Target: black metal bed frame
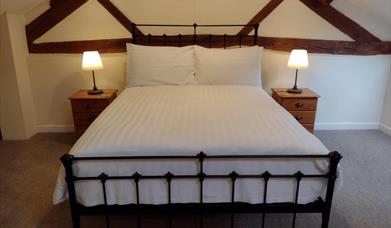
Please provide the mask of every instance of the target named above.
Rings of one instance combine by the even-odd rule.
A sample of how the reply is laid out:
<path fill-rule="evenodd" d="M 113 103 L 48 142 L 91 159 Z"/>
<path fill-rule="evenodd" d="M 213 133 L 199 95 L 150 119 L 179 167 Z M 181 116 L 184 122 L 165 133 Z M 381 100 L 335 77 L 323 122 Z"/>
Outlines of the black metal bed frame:
<path fill-rule="evenodd" d="M 230 223 L 233 228 L 236 213 L 262 213 L 262 221 L 261 228 L 265 227 L 265 213 L 293 213 L 292 227 L 296 227 L 296 213 L 322 213 L 322 228 L 327 228 L 329 223 L 331 209 L 338 164 L 342 157 L 339 153 L 334 151 L 326 155 L 208 155 L 203 152 L 193 156 L 123 156 L 101 157 L 78 157 L 68 154 L 63 155 L 60 159 L 65 169 L 67 187 L 70 204 L 73 227 L 80 227 L 80 216 L 91 215 L 105 215 L 106 227 L 110 226 L 109 215 L 116 215 L 133 214 L 137 215 L 137 227 L 142 228 L 140 215 L 154 213 L 166 214 L 168 218 L 168 226 L 172 228 L 172 215 L 179 213 L 189 213 L 199 215 L 199 226 L 203 227 L 204 214 L 215 213 L 223 213 L 230 214 Z M 229 159 L 329 159 L 329 172 L 322 174 L 311 174 L 303 173 L 299 170 L 292 174 L 273 174 L 266 170 L 261 171 L 258 175 L 239 174 L 235 171 L 225 175 L 210 175 L 204 172 L 204 160 L 226 160 Z M 73 171 L 73 166 L 76 162 L 91 161 L 156 160 L 166 160 L 197 160 L 199 172 L 193 175 L 179 175 L 169 172 L 163 175 L 143 175 L 137 172 L 124 176 L 117 176 L 109 175 L 103 172 L 98 176 L 76 176 Z M 196 44 L 200 40 L 207 41 L 210 48 L 213 42 L 212 35 L 202 36 L 197 36 L 197 27 L 244 26 L 248 25 L 162 25 L 141 24 L 137 26 L 169 26 L 194 27 L 194 34 L 190 36 L 168 36 L 164 35 L 158 36 L 147 35 L 137 36 L 136 31 L 136 24 L 133 24 L 133 42 L 141 44 L 151 44 L 152 39 L 156 38 L 165 45 L 173 45 L 175 41 L 178 46 L 188 44 Z M 127 180 L 135 182 L 136 203 L 127 205 L 108 205 L 106 183 L 114 180 Z M 139 181 L 149 179 L 167 180 L 167 204 L 159 205 L 143 204 L 140 200 Z M 263 202 L 258 204 L 252 204 L 235 201 L 236 179 L 258 179 L 264 183 Z M 199 182 L 199 203 L 171 203 L 171 182 L 175 179 L 192 179 Z M 97 180 L 101 182 L 103 193 L 103 205 L 88 207 L 82 205 L 77 202 L 75 182 Z M 278 203 L 267 203 L 268 185 L 270 179 L 292 179 L 296 181 L 294 202 Z M 228 179 L 231 183 L 231 198 L 230 202 L 210 203 L 204 202 L 204 179 Z M 322 178 L 328 181 L 324 200 L 320 195 L 316 201 L 305 204 L 298 204 L 301 179 Z M 258 34 L 258 25 L 253 25 L 255 30 L 254 36 L 233 36 L 224 35 L 220 37 L 221 46 L 226 47 L 229 36 L 241 46 L 245 39 L 251 38 L 256 45 Z M 156 46 L 156 40 L 153 41 Z"/>

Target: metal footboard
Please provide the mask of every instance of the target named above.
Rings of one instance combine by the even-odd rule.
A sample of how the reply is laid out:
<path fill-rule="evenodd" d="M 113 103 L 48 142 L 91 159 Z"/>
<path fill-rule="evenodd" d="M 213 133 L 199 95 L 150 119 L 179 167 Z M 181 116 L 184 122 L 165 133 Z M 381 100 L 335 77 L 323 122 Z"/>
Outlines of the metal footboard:
<path fill-rule="evenodd" d="M 76 157 L 66 154 L 61 157 L 61 161 L 65 169 L 67 183 L 73 224 L 73 227 L 80 227 L 80 216 L 87 215 L 104 215 L 106 219 L 106 225 L 110 228 L 110 223 L 109 216 L 123 214 L 137 214 L 137 228 L 142 228 L 140 215 L 147 213 L 163 213 L 167 215 L 168 219 L 168 226 L 172 228 L 172 215 L 179 213 L 184 213 L 199 214 L 199 223 L 201 228 L 203 227 L 204 214 L 213 213 L 228 213 L 231 215 L 230 220 L 231 227 L 234 227 L 235 213 L 260 213 L 262 216 L 262 222 L 261 227 L 265 227 L 265 214 L 270 213 L 293 213 L 292 227 L 295 227 L 296 221 L 296 213 L 322 213 L 322 228 L 327 228 L 329 221 L 335 182 L 337 175 L 337 170 L 338 164 L 342 156 L 337 152 L 332 152 L 327 155 L 219 155 L 209 156 L 202 152 L 194 156 L 133 156 L 111 157 Z M 167 160 L 172 159 L 194 159 L 198 161 L 199 173 L 194 175 L 176 175 L 170 172 L 162 175 L 143 175 L 137 172 L 133 173 L 128 176 L 115 176 L 109 175 L 103 172 L 98 176 L 76 176 L 73 171 L 73 164 L 76 162 L 88 161 L 139 160 L 152 160 L 155 159 Z M 286 158 L 307 159 L 318 159 L 325 158 L 329 159 L 329 169 L 327 173 L 323 174 L 304 174 L 300 170 L 293 174 L 273 174 L 266 170 L 262 174 L 256 175 L 242 175 L 234 171 L 225 175 L 209 175 L 204 172 L 204 164 L 205 160 L 249 159 L 288 159 Z M 107 196 L 106 183 L 113 180 L 129 180 L 135 182 L 136 203 L 128 205 L 108 205 L 107 200 Z M 167 195 L 168 200 L 167 204 L 161 205 L 149 205 L 140 203 L 140 194 L 139 181 L 147 179 L 158 179 L 167 181 Z M 239 179 L 259 179 L 264 181 L 263 203 L 257 204 L 244 203 L 235 201 L 235 195 L 236 181 Z M 103 191 L 103 198 L 104 204 L 92 207 L 86 207 L 78 203 L 76 199 L 75 182 L 85 181 L 87 180 L 96 180 L 100 181 Z M 199 182 L 199 202 L 186 204 L 172 203 L 171 181 L 175 179 L 192 179 Z M 269 179 L 294 179 L 296 181 L 294 202 L 280 203 L 267 203 Z M 207 179 L 228 179 L 231 183 L 231 198 L 229 202 L 215 203 L 208 203 L 204 202 L 204 181 Z M 327 180 L 327 188 L 325 198 L 319 197 L 316 201 L 306 204 L 298 204 L 299 198 L 300 184 L 303 179 L 309 179 L 312 178 L 323 178 Z"/>

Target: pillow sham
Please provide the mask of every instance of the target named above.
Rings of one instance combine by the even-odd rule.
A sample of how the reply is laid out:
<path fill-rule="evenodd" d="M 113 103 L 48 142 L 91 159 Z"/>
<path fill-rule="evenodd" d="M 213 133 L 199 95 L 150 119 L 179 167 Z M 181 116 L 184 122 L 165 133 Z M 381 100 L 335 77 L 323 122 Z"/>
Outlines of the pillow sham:
<path fill-rule="evenodd" d="M 261 87 L 261 55 L 264 47 L 253 46 L 255 47 L 247 47 L 231 49 L 210 49 L 198 46 L 195 46 L 194 65 L 195 63 L 195 76 L 198 84 L 207 85 L 216 85 L 220 84 L 237 85 L 246 85 L 250 86 Z"/>
<path fill-rule="evenodd" d="M 137 45 L 126 43 L 128 60 L 127 69 L 127 87 L 140 86 L 176 85 L 194 84 L 195 79 L 194 79 L 193 56 L 194 48 L 193 46 L 179 47 L 158 47 Z"/>

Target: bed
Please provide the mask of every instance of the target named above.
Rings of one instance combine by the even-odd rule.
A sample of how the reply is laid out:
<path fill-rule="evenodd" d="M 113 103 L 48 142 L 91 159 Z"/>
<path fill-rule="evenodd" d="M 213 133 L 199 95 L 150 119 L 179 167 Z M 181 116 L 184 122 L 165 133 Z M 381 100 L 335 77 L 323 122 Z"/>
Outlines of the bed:
<path fill-rule="evenodd" d="M 138 86 L 148 76 L 144 75 L 138 80 L 133 80 L 134 85 L 124 90 L 119 96 L 93 123 L 75 144 L 69 153 L 60 158 L 65 168 L 60 170 L 54 195 L 54 203 L 59 203 L 69 197 L 74 227 L 78 227 L 80 216 L 95 214 L 105 215 L 108 227 L 110 214 L 120 214 L 167 213 L 171 228 L 171 215 L 177 213 L 199 213 L 201 228 L 204 213 L 230 213 L 232 227 L 235 213 L 261 213 L 263 217 L 268 213 L 294 213 L 292 225 L 295 225 L 296 213 L 322 213 L 322 227 L 327 227 L 329 219 L 334 188 L 336 179 L 339 175 L 337 167 L 341 156 L 338 152 L 331 152 L 314 136 L 305 129 L 264 91 L 260 87 L 245 85 L 251 82 L 250 78 L 241 85 L 224 85 L 214 84 L 209 81 L 201 84 Z M 189 80 L 177 77 L 169 79 L 182 82 Z M 176 68 L 182 76 L 186 70 Z M 166 72 L 159 65 L 158 72 Z M 133 65 L 130 70 L 138 69 Z M 214 76 L 207 75 L 207 80 Z M 156 83 L 156 78 L 150 82 Z"/>

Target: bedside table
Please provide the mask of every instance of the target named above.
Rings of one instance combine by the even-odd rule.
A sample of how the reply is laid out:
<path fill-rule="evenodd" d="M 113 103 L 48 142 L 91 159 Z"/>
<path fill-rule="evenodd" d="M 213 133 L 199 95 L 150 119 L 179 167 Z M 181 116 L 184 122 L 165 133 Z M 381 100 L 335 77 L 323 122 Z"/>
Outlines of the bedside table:
<path fill-rule="evenodd" d="M 89 126 L 110 103 L 116 98 L 117 90 L 111 89 L 107 89 L 101 94 L 96 95 L 92 95 L 88 94 L 88 90 L 80 90 L 70 97 L 68 98 L 71 102 L 74 124 L 75 132 L 78 138 L 82 135 Z"/>
<path fill-rule="evenodd" d="M 317 101 L 320 96 L 311 90 L 307 88 L 303 89 L 303 93 L 295 94 L 297 93 L 288 93 L 286 88 L 272 88 L 272 95 L 273 99 L 277 102 L 295 117 L 295 119 L 301 123 L 307 130 L 313 133 L 317 107 Z"/>

